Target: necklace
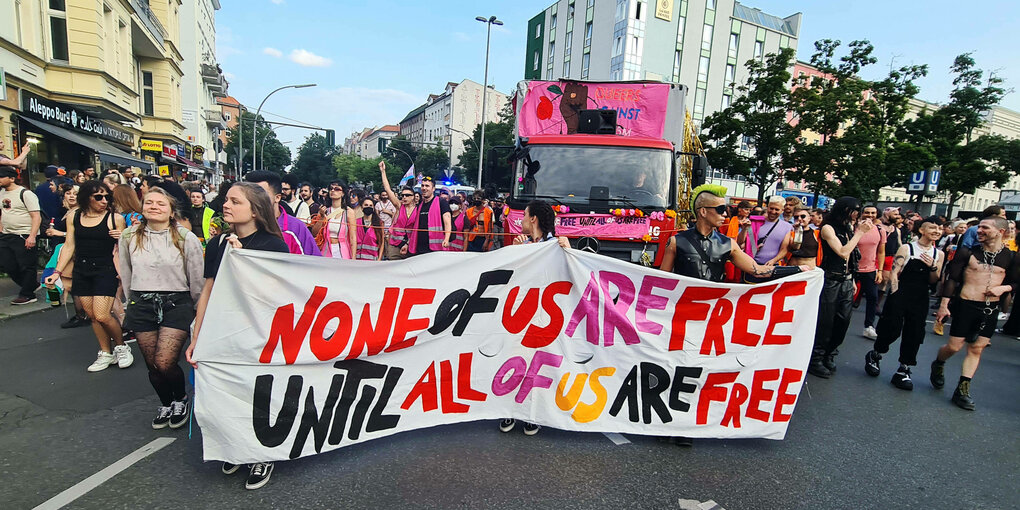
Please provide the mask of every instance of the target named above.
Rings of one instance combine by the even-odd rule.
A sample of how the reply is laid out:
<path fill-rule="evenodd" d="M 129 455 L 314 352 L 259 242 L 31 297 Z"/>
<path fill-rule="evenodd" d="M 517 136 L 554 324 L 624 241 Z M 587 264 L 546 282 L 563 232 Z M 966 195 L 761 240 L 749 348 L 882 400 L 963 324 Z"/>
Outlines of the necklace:
<path fill-rule="evenodd" d="M 990 253 L 982 248 L 982 254 L 983 258 L 982 265 L 984 269 L 988 272 L 986 283 L 985 301 L 986 307 L 990 306 L 991 300 L 991 293 L 990 291 L 993 274 L 993 265 L 996 258 L 1005 246 L 1000 245 L 999 249 L 992 253 Z"/>

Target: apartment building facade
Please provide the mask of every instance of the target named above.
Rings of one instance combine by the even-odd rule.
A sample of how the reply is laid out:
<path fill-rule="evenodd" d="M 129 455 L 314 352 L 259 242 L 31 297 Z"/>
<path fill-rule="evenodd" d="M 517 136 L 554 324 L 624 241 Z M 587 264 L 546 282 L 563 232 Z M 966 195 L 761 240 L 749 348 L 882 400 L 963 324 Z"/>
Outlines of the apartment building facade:
<path fill-rule="evenodd" d="M 185 61 L 182 98 L 182 122 L 185 126 L 185 138 L 186 156 L 211 177 L 222 174 L 226 162 L 225 157 L 215 146 L 220 132 L 225 131 L 226 124 L 221 107 L 217 103 L 217 99 L 226 97 L 228 84 L 216 59 L 216 42 L 215 15 L 221 6 L 219 0 L 190 0 L 181 4 L 181 43 Z"/>

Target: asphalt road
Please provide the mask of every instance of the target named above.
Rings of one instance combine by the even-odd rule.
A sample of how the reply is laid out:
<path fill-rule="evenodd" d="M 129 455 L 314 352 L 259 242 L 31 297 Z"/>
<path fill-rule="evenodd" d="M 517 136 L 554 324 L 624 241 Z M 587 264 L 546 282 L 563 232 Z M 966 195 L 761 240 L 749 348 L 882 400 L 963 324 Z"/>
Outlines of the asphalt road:
<path fill-rule="evenodd" d="M 921 349 L 913 393 L 898 390 L 888 383 L 895 366 L 896 343 L 878 379 L 863 372 L 863 356 L 872 344 L 859 336 L 863 314 L 859 312 L 840 356 L 838 374 L 830 381 L 809 377 L 784 441 L 756 440 L 698 440 L 693 448 L 679 448 L 646 436 L 627 435 L 628 443 L 618 445 L 602 434 L 567 433 L 546 428 L 531 438 L 518 431 L 501 435 L 493 422 L 467 423 L 405 433 L 297 461 L 278 463 L 269 485 L 255 492 L 243 489 L 245 470 L 224 477 L 218 463 L 201 462 L 201 430 L 154 431 L 148 426 L 158 404 L 136 347 L 134 367 L 89 374 L 84 369 L 95 357 L 96 344 L 89 329 L 59 330 L 64 311 L 57 309 L 0 322 L 0 505 L 4 509 L 34 508 L 162 436 L 174 441 L 72 501 L 66 508 L 558 508 L 681 508 L 678 500 L 713 500 L 726 509 L 848 508 L 989 509 L 1018 508 L 1020 464 L 1020 384 L 1020 340 L 997 336 L 986 353 L 971 389 L 979 410 L 967 413 L 948 401 L 960 371 L 961 355 L 947 363 L 947 388 L 935 391 L 927 382 L 928 365 L 941 341 L 930 333 Z"/>

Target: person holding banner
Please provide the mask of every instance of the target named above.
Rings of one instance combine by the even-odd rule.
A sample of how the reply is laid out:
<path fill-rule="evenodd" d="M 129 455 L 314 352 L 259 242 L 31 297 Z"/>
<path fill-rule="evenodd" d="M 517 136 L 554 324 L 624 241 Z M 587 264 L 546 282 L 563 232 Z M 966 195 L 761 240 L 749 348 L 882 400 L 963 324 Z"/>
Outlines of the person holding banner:
<path fill-rule="evenodd" d="M 387 260 L 399 260 L 407 258 L 410 252 L 410 237 L 413 233 L 413 229 L 418 216 L 415 201 L 415 191 L 409 186 L 401 186 L 399 194 L 394 193 L 390 186 L 386 172 L 386 166 L 385 161 L 380 161 L 379 166 L 381 173 L 381 180 L 387 197 L 391 204 L 397 210 L 389 230 L 388 241 L 385 245 L 385 256 Z"/>
<path fill-rule="evenodd" d="M 385 243 L 384 229 L 376 212 L 375 203 L 370 195 L 361 200 L 362 217 L 357 219 L 357 260 L 365 260 L 382 261 L 383 247 Z"/>
<path fill-rule="evenodd" d="M 826 274 L 820 300 L 814 347 L 808 370 L 810 374 L 823 378 L 830 378 L 837 369 L 834 360 L 849 328 L 852 311 L 853 294 L 855 289 L 853 277 L 857 270 L 860 257 L 857 244 L 874 226 L 870 220 L 857 221 L 861 208 L 859 201 L 853 197 L 840 197 L 827 216 L 820 231 L 823 255 L 819 266 Z"/>
<path fill-rule="evenodd" d="M 155 429 L 183 427 L 190 415 L 190 403 L 185 390 L 185 376 L 177 362 L 188 335 L 191 323 L 194 318 L 194 303 L 198 300 L 204 282 L 202 268 L 203 249 L 197 235 L 174 222 L 174 211 L 178 206 L 175 200 L 160 187 L 152 187 L 144 197 L 142 223 L 127 228 L 120 237 L 118 244 L 121 285 L 128 302 L 124 324 L 124 328 L 134 332 L 148 370 L 149 379 L 161 403 L 151 425 Z"/>
<path fill-rule="evenodd" d="M 448 251 L 452 228 L 451 223 L 451 213 L 448 201 L 435 195 L 435 187 L 434 180 L 429 176 L 424 176 L 421 182 L 421 201 L 418 207 L 417 229 L 411 237 L 410 250 L 413 255 L 419 255 L 436 251 Z"/>
<path fill-rule="evenodd" d="M 345 196 L 346 192 L 345 185 L 337 181 L 333 181 L 328 186 L 330 205 L 323 213 L 322 221 L 315 227 L 316 240 L 321 238 L 321 254 L 326 257 L 346 259 L 352 259 L 356 245 L 356 226 Z"/>
<path fill-rule="evenodd" d="M 468 246 L 467 237 L 467 233 L 472 227 L 472 223 L 465 212 L 462 209 L 462 198 L 459 196 L 455 196 L 450 199 L 451 218 L 452 228 L 450 244 L 450 251 L 467 251 Z"/>
<path fill-rule="evenodd" d="M 289 253 L 289 248 L 283 239 L 281 230 L 275 219 L 274 206 L 267 192 L 256 183 L 240 182 L 230 188 L 223 209 L 224 220 L 231 225 L 234 233 L 228 239 L 223 235 L 213 238 L 207 245 L 204 271 L 205 281 L 197 304 L 191 342 L 186 351 L 187 361 L 197 370 L 197 364 L 193 357 L 195 346 L 204 321 L 211 294 L 225 249 L 225 244 L 229 242 L 234 249 L 247 249 L 268 251 L 282 253 Z M 250 472 L 246 482 L 246 488 L 251 490 L 259 488 L 268 483 L 274 467 L 274 463 L 260 462 L 251 465 Z M 239 466 L 223 462 L 222 472 L 229 475 L 237 471 Z"/>

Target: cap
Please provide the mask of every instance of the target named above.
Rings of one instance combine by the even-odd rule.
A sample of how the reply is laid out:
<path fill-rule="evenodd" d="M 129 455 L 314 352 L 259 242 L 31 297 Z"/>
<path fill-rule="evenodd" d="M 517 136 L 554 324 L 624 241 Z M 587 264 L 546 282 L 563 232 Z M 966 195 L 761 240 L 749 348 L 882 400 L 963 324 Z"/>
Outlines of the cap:
<path fill-rule="evenodd" d="M 44 172 L 46 179 L 52 179 L 58 176 L 66 175 L 64 168 L 53 165 L 50 165 L 45 168 Z"/>
<path fill-rule="evenodd" d="M 18 172 L 16 168 L 12 166 L 0 166 L 0 177 L 4 177 L 17 178 L 18 176 Z"/>

